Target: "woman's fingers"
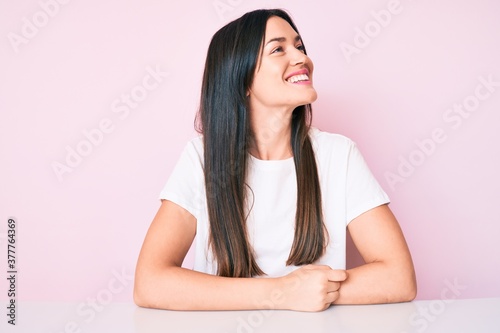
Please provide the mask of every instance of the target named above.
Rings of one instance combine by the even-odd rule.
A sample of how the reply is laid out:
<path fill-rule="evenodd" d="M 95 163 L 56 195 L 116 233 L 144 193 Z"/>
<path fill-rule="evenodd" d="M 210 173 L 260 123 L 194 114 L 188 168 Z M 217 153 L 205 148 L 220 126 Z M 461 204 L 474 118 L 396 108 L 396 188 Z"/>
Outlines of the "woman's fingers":
<path fill-rule="evenodd" d="M 339 290 L 341 284 L 339 283 L 341 282 L 335 282 L 329 281 L 327 284 L 326 288 L 326 292 L 329 293 L 335 292 Z"/>
<path fill-rule="evenodd" d="M 335 270 L 331 269 L 331 270 L 327 272 L 328 280 L 330 281 L 341 282 L 346 280 L 347 278 L 347 272 L 344 270 Z"/>
<path fill-rule="evenodd" d="M 334 302 L 338 299 L 339 295 L 338 289 L 337 291 L 329 292 L 327 295 L 327 304 L 331 305 Z"/>
<path fill-rule="evenodd" d="M 308 265 L 302 267 L 286 276 L 283 277 L 286 302 L 285 308 L 303 311 L 321 311 L 327 308 L 339 298 L 339 289 L 343 281 L 347 279 L 347 274 L 345 270 L 334 270 L 325 265 Z"/>

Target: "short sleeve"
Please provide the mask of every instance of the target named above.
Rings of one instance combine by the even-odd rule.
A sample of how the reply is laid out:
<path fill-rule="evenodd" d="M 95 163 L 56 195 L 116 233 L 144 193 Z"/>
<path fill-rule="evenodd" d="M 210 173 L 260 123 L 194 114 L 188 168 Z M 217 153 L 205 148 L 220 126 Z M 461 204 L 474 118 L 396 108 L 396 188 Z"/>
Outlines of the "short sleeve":
<path fill-rule="evenodd" d="M 347 224 L 354 219 L 363 213 L 373 208 L 390 202 L 389 198 L 375 178 L 370 170 L 355 143 L 351 141 L 351 145 L 349 151 L 347 166 L 346 195 L 346 212 Z"/>
<path fill-rule="evenodd" d="M 206 204 L 204 185 L 203 164 L 203 157 L 200 144 L 194 140 L 188 143 L 184 149 L 159 197 L 161 199 L 165 199 L 173 202 L 190 212 L 197 220 Z"/>

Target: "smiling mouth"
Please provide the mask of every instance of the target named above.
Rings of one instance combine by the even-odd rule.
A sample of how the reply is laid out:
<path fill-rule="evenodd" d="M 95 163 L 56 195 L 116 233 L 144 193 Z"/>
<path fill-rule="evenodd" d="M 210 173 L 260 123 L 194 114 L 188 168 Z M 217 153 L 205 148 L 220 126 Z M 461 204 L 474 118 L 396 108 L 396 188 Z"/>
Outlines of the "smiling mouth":
<path fill-rule="evenodd" d="M 295 75 L 287 79 L 286 81 L 290 83 L 296 83 L 300 82 L 309 81 L 309 76 L 306 74 L 298 74 L 300 75 Z"/>

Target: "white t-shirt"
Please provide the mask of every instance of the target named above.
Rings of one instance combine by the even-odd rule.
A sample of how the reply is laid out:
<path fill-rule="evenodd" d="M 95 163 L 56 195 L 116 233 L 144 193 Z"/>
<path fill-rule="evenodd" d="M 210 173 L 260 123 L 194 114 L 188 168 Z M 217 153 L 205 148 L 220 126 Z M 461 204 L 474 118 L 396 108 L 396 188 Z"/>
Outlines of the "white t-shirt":
<path fill-rule="evenodd" d="M 314 264 L 324 264 L 336 269 L 345 269 L 346 257 L 346 228 L 349 222 L 361 214 L 377 206 L 388 203 L 389 199 L 370 171 L 354 142 L 344 136 L 325 132 L 312 128 L 310 135 L 317 162 L 321 190 L 324 220 L 330 239 L 324 255 Z M 295 167 L 293 157 L 283 160 L 260 160 L 250 155 L 247 184 L 253 189 L 248 195 L 248 202 L 254 202 L 247 221 L 248 234 L 256 256 L 256 261 L 260 268 L 270 277 L 284 276 L 298 267 L 286 265 L 294 235 L 297 193 Z M 203 169 L 203 144 L 201 136 L 190 141 L 185 148 L 170 177 L 161 193 L 159 198 L 169 200 L 188 210 L 197 220 L 194 270 L 216 275 L 217 267 L 213 255 L 208 245 L 209 223 L 206 202 Z"/>

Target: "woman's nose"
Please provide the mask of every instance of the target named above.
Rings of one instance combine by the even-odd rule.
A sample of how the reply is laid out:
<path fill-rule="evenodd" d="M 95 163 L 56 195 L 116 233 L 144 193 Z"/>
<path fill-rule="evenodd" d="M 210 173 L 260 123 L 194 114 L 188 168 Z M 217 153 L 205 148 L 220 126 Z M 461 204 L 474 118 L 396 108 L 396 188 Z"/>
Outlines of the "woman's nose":
<path fill-rule="evenodd" d="M 307 56 L 303 51 L 296 49 L 291 54 L 290 61 L 291 65 L 303 64 L 304 63 L 307 61 Z"/>

